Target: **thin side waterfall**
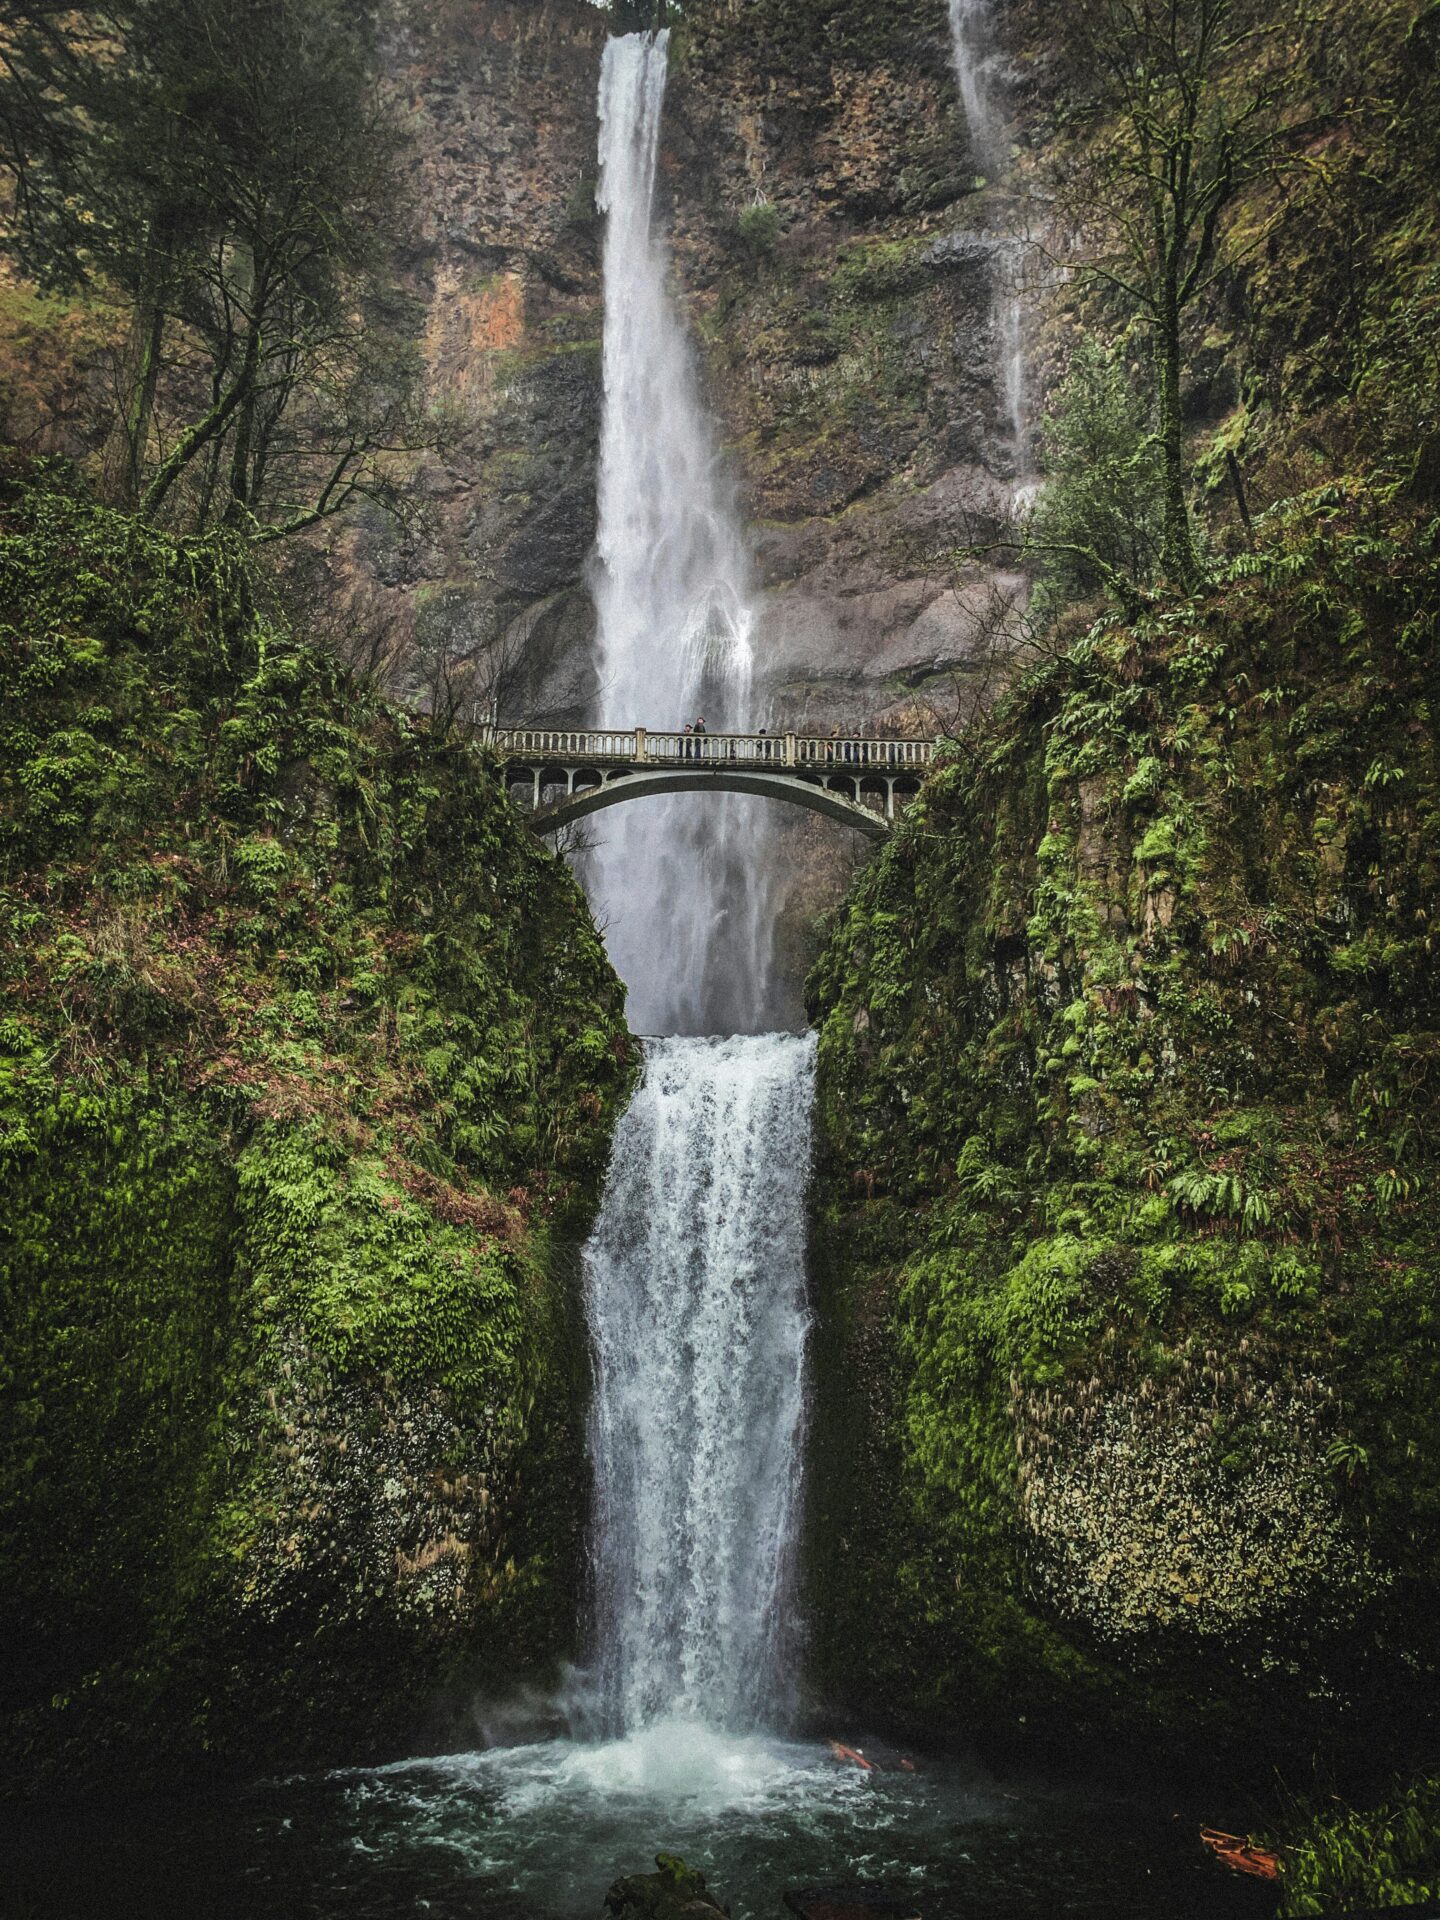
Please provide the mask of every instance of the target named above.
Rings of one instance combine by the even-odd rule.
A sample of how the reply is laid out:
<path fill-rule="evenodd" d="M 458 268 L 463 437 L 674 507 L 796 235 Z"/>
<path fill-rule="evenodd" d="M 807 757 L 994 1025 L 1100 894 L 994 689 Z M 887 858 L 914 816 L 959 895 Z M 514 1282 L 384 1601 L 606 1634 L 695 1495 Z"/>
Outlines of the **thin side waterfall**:
<path fill-rule="evenodd" d="M 972 151 L 985 174 L 992 175 L 1003 169 L 1007 156 L 1007 133 L 1004 116 L 1000 109 L 997 59 L 989 0 L 950 0 L 950 20 L 954 65 Z"/>
<path fill-rule="evenodd" d="M 609 1730 L 631 1732 L 676 1716 L 739 1733 L 783 1718 L 785 1656 L 804 1410 L 805 1220 L 815 1053 L 814 1036 L 765 1035 L 722 1039 L 670 1039 L 647 1042 L 644 1079 L 618 1131 L 601 1215 L 585 1256 L 585 1288 L 596 1370 L 591 1436 L 595 1489 L 593 1528 L 599 1678 Z"/>
<path fill-rule="evenodd" d="M 600 86 L 599 203 L 607 218 L 603 368 L 604 397 L 598 495 L 599 522 L 592 584 L 598 619 L 599 719 L 610 725 L 676 729 L 702 716 L 710 733 L 751 726 L 754 612 L 748 558 L 699 394 L 692 349 L 667 287 L 667 258 L 652 223 L 669 33 L 612 38 L 605 49 Z M 604 817 L 585 875 L 618 970 L 629 984 L 631 1026 L 653 1033 L 748 1031 L 773 1023 L 764 801 L 688 797 L 634 803 Z"/>
<path fill-rule="evenodd" d="M 1004 60 L 995 40 L 991 0 L 950 0 L 950 22 L 954 67 L 972 153 L 988 180 L 1002 179 L 1010 167 L 1011 135 L 1005 104 Z M 998 237 L 991 275 L 997 382 L 1010 434 L 1017 481 L 1023 486 L 1030 474 L 1028 386 L 1026 376 L 1025 320 L 1022 283 L 1026 262 L 1024 241 L 1017 232 Z"/>

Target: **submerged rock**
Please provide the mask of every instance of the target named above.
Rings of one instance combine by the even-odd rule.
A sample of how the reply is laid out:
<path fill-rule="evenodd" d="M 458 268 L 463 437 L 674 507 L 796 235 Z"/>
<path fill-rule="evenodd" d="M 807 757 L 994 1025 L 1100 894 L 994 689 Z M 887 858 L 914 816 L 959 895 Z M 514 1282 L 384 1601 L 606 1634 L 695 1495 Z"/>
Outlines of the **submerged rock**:
<path fill-rule="evenodd" d="M 707 1891 L 704 1877 L 674 1855 L 664 1853 L 656 1854 L 657 1874 L 623 1876 L 608 1889 L 601 1920 L 710 1920 L 714 1914 L 728 1915 L 729 1910 Z"/>

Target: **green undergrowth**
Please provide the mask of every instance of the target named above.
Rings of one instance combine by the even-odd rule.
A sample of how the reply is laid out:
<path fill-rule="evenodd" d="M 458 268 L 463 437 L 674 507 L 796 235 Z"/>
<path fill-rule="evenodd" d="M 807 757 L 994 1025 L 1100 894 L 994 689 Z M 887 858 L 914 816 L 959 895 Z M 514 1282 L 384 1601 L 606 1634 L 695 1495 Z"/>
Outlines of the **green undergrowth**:
<path fill-rule="evenodd" d="M 1435 1693 L 1440 1562 L 1440 1252 L 1434 1218 L 1440 1001 L 1434 955 L 1440 790 L 1435 721 L 1440 529 L 1427 507 L 1355 483 L 1317 491 L 1269 517 L 1264 550 L 1241 557 L 1203 598 L 1092 631 L 1031 668 L 980 740 L 952 751 L 839 917 L 808 991 L 821 1036 L 820 1380 L 810 1558 L 821 1685 L 864 1670 L 875 1706 L 940 1731 L 1165 1739 L 1171 1757 L 1255 1763 L 1372 1738 L 1422 1742 Z"/>
<path fill-rule="evenodd" d="M 1357 1809 L 1331 1804 L 1304 1816 L 1299 1809 L 1277 1840 L 1284 1866 L 1281 1914 L 1288 1920 L 1293 1917 L 1399 1908 L 1417 1908 L 1440 1899 L 1440 1775 L 1399 1785 L 1382 1805 Z"/>
<path fill-rule="evenodd" d="M 622 993 L 569 871 L 526 832 L 475 751 L 390 706 L 282 622 L 255 612 L 240 561 L 223 543 L 175 543 L 38 475 L 11 470 L 0 492 L 0 1168 L 7 1200 L 0 1247 L 0 1525 L 7 1785 L 112 1778 L 144 1753 L 155 1768 L 373 1750 L 396 1740 L 445 1676 L 509 1677 L 561 1646 L 576 1577 L 582 1360 L 574 1334 L 573 1248 L 598 1194 L 612 1120 L 630 1079 Z M 558 1494 L 547 1520 L 517 1511 L 527 1474 Z"/>

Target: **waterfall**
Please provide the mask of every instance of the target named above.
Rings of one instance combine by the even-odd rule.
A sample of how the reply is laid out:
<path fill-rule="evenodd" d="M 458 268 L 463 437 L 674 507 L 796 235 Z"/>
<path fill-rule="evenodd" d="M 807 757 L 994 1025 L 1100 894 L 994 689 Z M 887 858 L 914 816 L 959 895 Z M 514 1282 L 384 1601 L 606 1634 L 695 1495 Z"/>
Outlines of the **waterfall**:
<path fill-rule="evenodd" d="M 644 1079 L 618 1130 L 602 1211 L 585 1256 L 585 1291 L 597 1373 L 590 1436 L 596 1489 L 593 1528 L 599 1677 L 611 1730 L 633 1731 L 673 1715 L 736 1731 L 767 1723 L 781 1698 L 804 1407 L 805 1219 L 815 1052 L 814 1036 L 765 1035 L 724 1039 L 670 1039 L 647 1042 Z"/>
<path fill-rule="evenodd" d="M 1006 111 L 1003 59 L 994 39 L 991 0 L 950 0 L 951 41 L 957 86 L 963 107 L 971 150 L 982 171 L 989 177 L 1003 176 L 1009 167 L 1010 133 Z M 1026 249 L 1022 235 L 1012 232 L 1000 235 L 995 247 L 991 277 L 996 380 L 1010 435 L 1016 479 L 1023 488 L 1030 473 L 1028 393 L 1025 360 L 1025 319 L 1021 288 Z"/>
<path fill-rule="evenodd" d="M 667 260 L 653 221 L 669 35 L 663 33 L 612 38 L 606 45 L 600 84 L 599 205 L 607 217 L 603 364 L 604 392 L 593 588 L 598 624 L 599 714 L 604 724 L 676 729 L 701 716 L 712 733 L 751 725 L 754 619 L 747 554 L 701 401 L 691 347 L 667 287 Z M 765 802 L 737 797 L 690 796 L 633 803 L 604 817 L 603 841 L 584 872 L 618 970 L 629 984 L 631 1024 L 642 1031 L 672 1033 L 748 1030 L 773 1022 Z"/>
<path fill-rule="evenodd" d="M 993 41 L 990 0 L 950 0 L 950 22 L 954 64 L 972 152 L 987 175 L 1002 169 L 1006 158 L 1007 128 L 1001 105 L 997 56 Z"/>
<path fill-rule="evenodd" d="M 772 1000 L 766 803 L 749 797 L 699 795 L 631 802 L 613 813 L 585 872 L 617 968 L 629 985 L 631 1026 L 669 1037 L 647 1041 L 643 1081 L 618 1129 L 601 1212 L 584 1258 L 586 1306 L 596 1371 L 591 1419 L 595 1666 L 608 1730 L 632 1735 L 678 1722 L 727 1734 L 764 1725 L 780 1708 L 804 1404 L 805 1218 L 815 1049 L 813 1038 L 761 1032 Z M 654 217 L 668 34 L 612 38 L 601 69 L 599 202 L 607 217 L 599 524 L 593 578 L 603 714 L 610 724 L 673 728 L 703 714 L 710 733 L 751 725 L 753 609 L 746 552 L 700 396 L 692 349 L 667 287 L 667 262 Z"/>

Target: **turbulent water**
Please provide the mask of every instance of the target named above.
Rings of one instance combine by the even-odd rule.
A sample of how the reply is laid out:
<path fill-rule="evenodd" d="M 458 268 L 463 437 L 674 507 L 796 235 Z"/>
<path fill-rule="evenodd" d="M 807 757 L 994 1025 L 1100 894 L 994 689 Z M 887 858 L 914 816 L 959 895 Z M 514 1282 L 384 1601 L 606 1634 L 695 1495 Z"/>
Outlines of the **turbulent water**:
<path fill-rule="evenodd" d="M 618 1742 L 582 1746 L 560 1740 L 265 1785 L 221 1799 L 129 1808 L 112 1816 L 65 1801 L 13 1821 L 0 1863 L 11 1911 L 30 1920 L 153 1920 L 158 1913 L 232 1920 L 594 1920 L 616 1875 L 650 1870 L 657 1849 L 672 1850 L 703 1871 L 737 1920 L 784 1920 L 783 1891 L 820 1882 L 862 1879 L 907 1896 L 928 1920 L 1222 1920 L 1256 1912 L 1253 1887 L 1208 1865 L 1193 1835 L 1199 1816 L 1178 1820 L 1175 1807 L 1078 1796 L 994 1779 L 955 1762 L 868 1774 L 835 1760 L 823 1745 L 708 1734 L 691 1723 L 665 1722 Z"/>
<path fill-rule="evenodd" d="M 644 1079 L 618 1131 L 602 1212 L 586 1255 L 587 1313 L 597 1362 L 591 1434 L 596 1492 L 593 1543 L 597 1588 L 597 1649 L 608 1726 L 619 1733 L 679 1714 L 730 1730 L 772 1725 L 780 1714 L 804 1396 L 805 1298 L 805 1206 L 814 1064 L 814 1038 L 770 1035 L 719 1040 L 671 1039 L 648 1043 Z"/>
<path fill-rule="evenodd" d="M 758 725 L 752 706 L 754 614 L 747 552 L 699 392 L 691 344 L 668 290 L 666 251 L 655 229 L 654 204 L 669 33 L 618 37 L 607 42 L 600 83 L 599 204 L 606 217 L 602 427 L 593 589 L 598 619 L 598 724 L 672 729 L 702 717 L 711 733 Z M 775 1023 L 765 839 L 768 829 L 766 802 L 742 797 L 685 796 L 636 802 L 603 815 L 595 828 L 603 841 L 586 863 L 585 876 L 618 970 L 629 986 L 631 1024 L 643 1032 L 753 1031 Z"/>

